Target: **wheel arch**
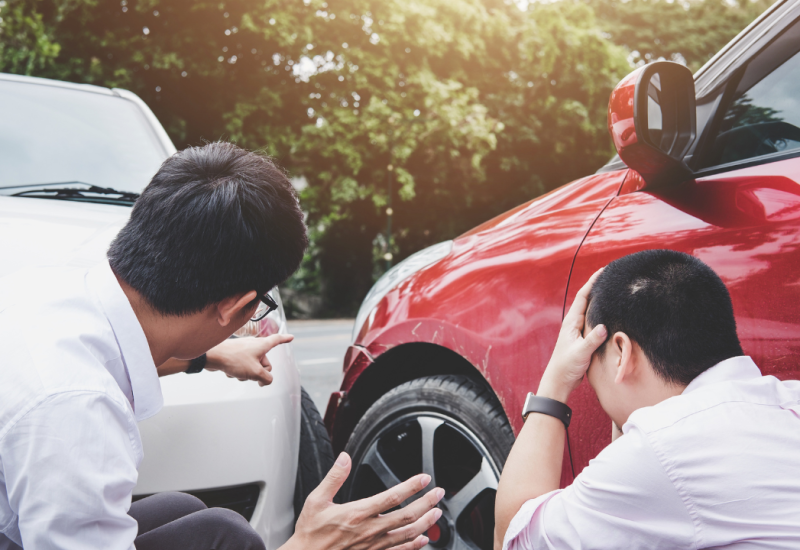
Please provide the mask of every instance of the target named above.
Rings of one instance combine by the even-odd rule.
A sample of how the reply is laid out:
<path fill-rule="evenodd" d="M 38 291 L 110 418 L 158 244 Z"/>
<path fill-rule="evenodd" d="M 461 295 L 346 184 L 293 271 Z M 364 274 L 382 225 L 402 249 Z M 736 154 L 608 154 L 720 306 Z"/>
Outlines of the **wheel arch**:
<path fill-rule="evenodd" d="M 355 426 L 366 411 L 383 395 L 392 389 L 406 382 L 423 377 L 452 374 L 464 375 L 481 384 L 499 401 L 499 397 L 479 369 L 457 352 L 445 346 L 426 342 L 412 342 L 395 346 L 378 356 L 357 378 L 347 393 L 337 414 L 332 441 L 335 453 L 342 452 Z"/>

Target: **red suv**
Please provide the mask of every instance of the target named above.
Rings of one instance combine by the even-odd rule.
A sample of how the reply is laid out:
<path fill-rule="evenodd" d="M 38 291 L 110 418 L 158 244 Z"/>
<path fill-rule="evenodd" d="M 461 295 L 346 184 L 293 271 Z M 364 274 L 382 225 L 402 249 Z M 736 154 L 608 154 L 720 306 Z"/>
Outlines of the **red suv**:
<path fill-rule="evenodd" d="M 800 1 L 779 1 L 693 76 L 685 67 L 665 61 L 644 66 L 625 78 L 610 96 L 608 125 L 619 155 L 593 175 L 571 183 L 504 214 L 451 241 L 427 248 L 394 267 L 373 287 L 360 309 L 345 362 L 342 390 L 332 395 L 325 418 L 336 450 L 350 451 L 356 466 L 342 493 L 346 500 L 368 496 L 423 470 L 446 490 L 441 521 L 429 532 L 432 548 L 492 549 L 494 493 L 501 468 L 522 422 L 520 412 L 526 393 L 535 390 L 553 349 L 564 312 L 592 272 L 623 255 L 650 248 L 668 248 L 693 254 L 711 266 L 726 282 L 732 298 L 742 345 L 764 372 L 782 378 L 800 378 L 800 92 Z M 610 441 L 611 423 L 586 382 L 569 400 L 574 414 L 565 451 L 564 486 Z"/>

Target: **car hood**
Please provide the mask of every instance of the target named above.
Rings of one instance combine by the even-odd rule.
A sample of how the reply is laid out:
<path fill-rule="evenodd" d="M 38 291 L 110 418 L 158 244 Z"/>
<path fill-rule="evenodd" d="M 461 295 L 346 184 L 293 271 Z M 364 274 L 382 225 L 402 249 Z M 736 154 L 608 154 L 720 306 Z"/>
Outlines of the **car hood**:
<path fill-rule="evenodd" d="M 62 265 L 77 267 L 89 267 L 104 260 L 109 244 L 129 218 L 131 207 L 43 199 L 0 196 L 0 240 L 3 252 L 0 256 L 0 277 L 28 268 Z"/>
<path fill-rule="evenodd" d="M 516 224 L 524 223 L 532 218 L 557 211 L 572 208 L 595 201 L 602 201 L 610 198 L 618 193 L 628 169 L 605 172 L 579 179 L 564 185 L 504 213 L 476 227 L 456 238 L 456 244 L 475 240 L 470 238 L 477 235 L 492 235 Z"/>

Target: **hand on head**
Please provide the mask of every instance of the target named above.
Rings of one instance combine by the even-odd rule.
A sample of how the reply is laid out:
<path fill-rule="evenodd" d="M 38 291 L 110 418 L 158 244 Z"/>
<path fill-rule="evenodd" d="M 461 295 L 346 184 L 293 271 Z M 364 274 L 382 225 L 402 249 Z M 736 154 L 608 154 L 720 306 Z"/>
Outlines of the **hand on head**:
<path fill-rule="evenodd" d="M 599 269 L 578 292 L 562 323 L 554 351 L 540 383 L 537 395 L 545 396 L 564 402 L 582 380 L 591 362 L 592 355 L 605 340 L 607 335 L 606 327 L 600 324 L 592 328 L 587 334 L 583 334 L 591 287 L 603 269 Z"/>
<path fill-rule="evenodd" d="M 425 474 L 419 474 L 375 496 L 346 504 L 333 504 L 333 498 L 348 477 L 351 467 L 351 459 L 346 453 L 342 453 L 324 480 L 308 497 L 297 523 L 294 535 L 281 550 L 309 549 L 374 550 L 419 550 L 429 542 L 424 533 L 441 517 L 441 510 L 434 508 L 444 495 L 444 489 L 433 488 L 415 500 L 410 501 L 415 495 L 426 488 L 432 478 Z M 402 506 L 388 513 L 383 512 Z"/>

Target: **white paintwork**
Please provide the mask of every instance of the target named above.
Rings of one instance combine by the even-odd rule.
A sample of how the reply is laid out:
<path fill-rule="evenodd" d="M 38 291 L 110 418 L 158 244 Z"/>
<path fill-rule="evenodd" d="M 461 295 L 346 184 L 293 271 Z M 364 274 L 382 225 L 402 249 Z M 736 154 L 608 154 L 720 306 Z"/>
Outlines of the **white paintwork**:
<path fill-rule="evenodd" d="M 174 145 L 166 132 L 154 114 L 146 104 L 135 94 L 127 90 L 116 88 L 112 90 L 115 94 L 136 104 L 144 114 L 150 124 L 158 139 L 167 151 L 169 157 L 177 151 Z"/>
<path fill-rule="evenodd" d="M 140 424 L 145 453 L 135 494 L 147 494 L 164 491 L 208 489 L 258 482 L 264 487 L 251 522 L 270 548 L 278 548 L 292 533 L 294 516 L 293 497 L 299 444 L 300 390 L 299 376 L 290 347 L 286 345 L 269 352 L 275 380 L 268 388 L 233 380 L 218 372 L 204 372 L 194 375 L 179 374 L 161 379 L 165 405 L 158 415 Z M 25 269 L 54 265 L 89 266 L 102 261 L 110 242 L 128 218 L 130 207 L 0 196 L 0 277 Z M 286 332 L 286 325 L 281 312 L 281 332 Z"/>
<path fill-rule="evenodd" d="M 263 484 L 262 495 L 250 522 L 264 538 L 268 548 L 276 548 L 285 542 L 292 533 L 294 517 L 293 498 L 299 442 L 300 390 L 299 378 L 290 347 L 284 346 L 272 350 L 268 356 L 273 365 L 274 383 L 267 387 L 259 387 L 256 383 L 235 381 L 218 372 L 205 371 L 196 375 L 175 375 L 161 379 L 165 402 L 163 412 L 139 424 L 145 450 L 145 457 L 140 467 L 140 477 L 136 494 L 232 486 L 255 482 Z M 284 322 L 280 332 L 287 332 Z"/>
<path fill-rule="evenodd" d="M 81 84 L 55 80 L 50 79 L 5 73 L 0 73 L 0 80 L 17 82 L 70 89 L 82 91 L 90 93 L 98 93 L 104 95 L 115 95 L 113 91 L 107 88 L 97 86 L 88 84 Z"/>
<path fill-rule="evenodd" d="M 80 84 L 35 77 L 24 76 L 5 73 L 0 73 L 0 80 L 60 88 L 120 97 L 135 103 L 139 108 L 149 123 L 152 130 L 164 148 L 168 157 L 174 154 L 177 150 L 161 124 L 144 101 L 135 94 L 127 90 L 116 88 L 112 89 L 85 84 Z"/>
<path fill-rule="evenodd" d="M 299 444 L 300 420 L 300 387 L 299 376 L 290 346 L 284 345 L 268 354 L 274 369 L 274 384 L 263 388 L 252 382 L 238 382 L 218 372 L 204 372 L 194 375 L 179 374 L 161 379 L 165 405 L 158 415 L 140 424 L 145 454 L 135 495 L 165 491 L 209 489 L 257 482 L 263 487 L 251 523 L 265 540 L 268 549 L 274 549 L 284 543 L 292 533 L 294 516 L 293 499 Z M 57 265 L 90 266 L 102 261 L 111 241 L 130 216 L 130 207 L 29 198 L 0 196 L 0 277 L 38 267 Z M 176 150 L 146 105 L 143 109 L 169 154 Z M 282 307 L 274 315 L 283 332 L 287 332 Z M 119 95 L 143 105 L 135 95 L 115 90 Z M 105 89 L 86 86 L 86 92 L 114 93 Z M 46 330 L 47 320 L 43 318 L 40 330 Z M 45 80 L 44 85 L 62 85 Z"/>

